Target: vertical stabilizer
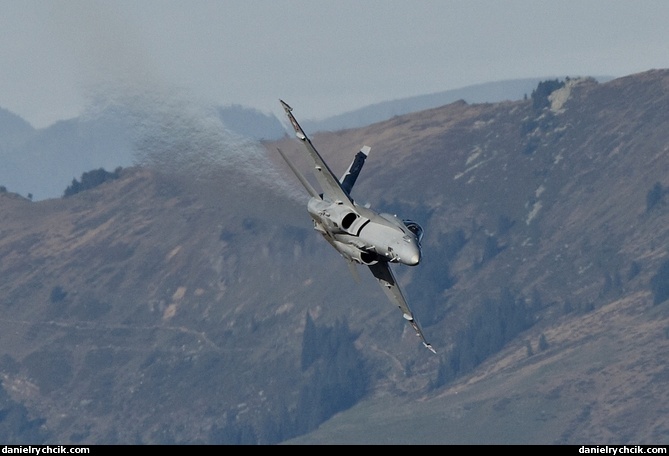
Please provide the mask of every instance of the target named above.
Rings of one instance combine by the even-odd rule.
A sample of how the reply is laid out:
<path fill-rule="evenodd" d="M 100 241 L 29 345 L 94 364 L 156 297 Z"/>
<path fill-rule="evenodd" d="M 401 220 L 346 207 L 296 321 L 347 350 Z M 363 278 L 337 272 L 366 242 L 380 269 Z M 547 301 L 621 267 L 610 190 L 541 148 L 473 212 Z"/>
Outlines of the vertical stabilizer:
<path fill-rule="evenodd" d="M 350 195 L 352 189 L 354 185 L 368 155 L 371 149 L 369 146 L 363 146 L 360 150 L 355 156 L 353 160 L 348 169 L 344 175 L 341 180 L 342 187 L 345 192 Z"/>

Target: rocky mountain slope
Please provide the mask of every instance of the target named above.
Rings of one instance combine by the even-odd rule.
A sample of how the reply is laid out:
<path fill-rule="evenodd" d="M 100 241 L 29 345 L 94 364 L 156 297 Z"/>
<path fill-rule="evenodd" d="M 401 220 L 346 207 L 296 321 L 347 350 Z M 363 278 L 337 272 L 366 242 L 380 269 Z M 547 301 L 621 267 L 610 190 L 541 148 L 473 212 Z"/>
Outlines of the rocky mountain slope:
<path fill-rule="evenodd" d="M 124 169 L 117 179 L 66 198 L 33 202 L 9 192 L 0 194 L 0 377 L 0 434 L 7 443 L 491 443 L 667 443 L 669 436 L 666 354 L 669 347 L 668 261 L 669 71 L 655 70 L 602 83 L 589 79 L 541 82 L 529 100 L 487 104 L 455 103 L 357 129 L 313 135 L 312 140 L 334 170 L 342 172 L 362 144 L 373 147 L 353 196 L 378 208 L 417 220 L 425 227 L 424 260 L 415 268 L 394 268 L 415 313 L 438 354 L 428 352 L 364 269 L 359 284 L 352 279 L 343 260 L 312 230 L 301 188 L 276 155 L 277 145 L 299 163 L 299 144 L 291 137 L 257 146 L 235 144 L 235 157 L 224 150 L 173 150 L 166 160 L 203 161 L 197 166 L 147 166 Z"/>

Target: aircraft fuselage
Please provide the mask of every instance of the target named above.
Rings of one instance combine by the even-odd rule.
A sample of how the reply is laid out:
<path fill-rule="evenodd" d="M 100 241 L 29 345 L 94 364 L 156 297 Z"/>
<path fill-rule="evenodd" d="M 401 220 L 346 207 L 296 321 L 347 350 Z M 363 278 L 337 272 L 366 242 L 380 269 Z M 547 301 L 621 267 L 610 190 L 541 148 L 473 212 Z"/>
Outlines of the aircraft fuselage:
<path fill-rule="evenodd" d="M 409 230 L 403 221 L 391 214 L 378 213 L 357 205 L 354 209 L 349 206 L 316 198 L 310 198 L 307 208 L 314 222 L 314 228 L 318 231 L 346 258 L 367 265 L 381 261 L 385 261 L 413 266 L 419 264 L 421 257 L 421 250 L 419 240 L 416 235 Z"/>

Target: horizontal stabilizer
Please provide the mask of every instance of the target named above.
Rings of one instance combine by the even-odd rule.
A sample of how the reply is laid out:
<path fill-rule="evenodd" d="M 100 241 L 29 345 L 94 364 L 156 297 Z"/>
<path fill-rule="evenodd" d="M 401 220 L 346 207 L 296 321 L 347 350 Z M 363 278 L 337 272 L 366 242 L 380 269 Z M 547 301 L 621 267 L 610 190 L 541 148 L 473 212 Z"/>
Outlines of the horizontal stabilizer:
<path fill-rule="evenodd" d="M 277 150 L 284 160 L 288 165 L 294 173 L 298 179 L 309 193 L 311 197 L 317 198 L 321 198 L 318 193 L 313 187 L 299 171 L 286 156 L 278 147 Z"/>

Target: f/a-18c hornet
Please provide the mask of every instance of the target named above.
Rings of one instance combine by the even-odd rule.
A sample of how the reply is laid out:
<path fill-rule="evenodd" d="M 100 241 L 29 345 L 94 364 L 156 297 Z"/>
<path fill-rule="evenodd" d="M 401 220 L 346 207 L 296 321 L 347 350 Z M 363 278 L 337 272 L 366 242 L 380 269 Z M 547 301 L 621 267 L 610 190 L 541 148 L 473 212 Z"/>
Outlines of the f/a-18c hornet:
<path fill-rule="evenodd" d="M 365 206 L 358 205 L 350 196 L 352 189 L 370 150 L 368 146 L 362 147 L 341 179 L 336 178 L 292 114 L 292 108 L 282 100 L 280 100 L 297 137 L 304 145 L 314 165 L 315 176 L 324 193 L 318 193 L 280 149 L 278 151 L 310 195 L 307 209 L 313 220 L 314 227 L 347 261 L 352 272 L 356 276 L 356 264 L 362 264 L 369 268 L 390 300 L 399 307 L 404 317 L 422 340 L 424 346 L 434 353 L 437 353 L 428 342 L 413 315 L 390 267 L 390 263 L 396 263 L 412 266 L 419 264 L 421 257 L 421 241 L 423 234 L 423 228 L 414 221 L 406 219 L 402 220 L 388 213 L 379 213 Z"/>

